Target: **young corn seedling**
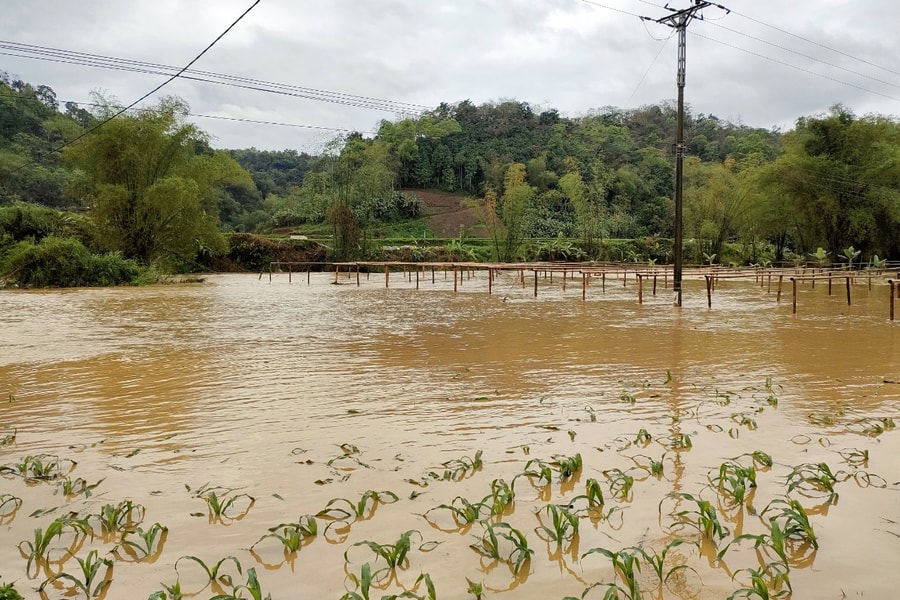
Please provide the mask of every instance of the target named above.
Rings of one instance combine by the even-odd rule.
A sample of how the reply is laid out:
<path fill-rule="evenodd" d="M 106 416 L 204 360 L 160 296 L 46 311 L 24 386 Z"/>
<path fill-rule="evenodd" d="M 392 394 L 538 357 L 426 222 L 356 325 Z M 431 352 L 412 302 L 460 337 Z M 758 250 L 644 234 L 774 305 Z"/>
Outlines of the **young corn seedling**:
<path fill-rule="evenodd" d="M 605 501 L 602 486 L 596 479 L 588 478 L 585 485 L 585 494 L 576 496 L 572 499 L 571 503 L 574 504 L 578 501 L 584 499 L 587 503 L 588 511 L 598 510 L 603 508 Z"/>
<path fill-rule="evenodd" d="M 245 600 L 244 592 L 247 592 L 252 600 L 272 600 L 270 593 L 264 596 L 255 569 L 251 567 L 247 571 L 247 579 L 244 584 L 234 585 L 230 593 L 214 595 L 210 600 Z"/>
<path fill-rule="evenodd" d="M 173 585 L 162 584 L 164 589 L 155 592 L 148 597 L 148 600 L 184 600 L 184 595 L 181 589 L 180 582 L 176 581 Z"/>
<path fill-rule="evenodd" d="M 374 513 L 379 504 L 390 504 L 399 500 L 398 496 L 390 491 L 377 492 L 372 490 L 367 490 L 361 496 L 357 503 L 345 498 L 336 498 L 329 500 L 324 509 L 318 512 L 315 516 L 340 521 L 345 521 L 352 518 L 363 520 L 370 518 Z"/>
<path fill-rule="evenodd" d="M 616 468 L 602 472 L 608 480 L 611 495 L 623 502 L 628 502 L 631 498 L 631 493 L 634 482 L 634 478 L 620 469 Z"/>
<path fill-rule="evenodd" d="M 476 582 L 466 578 L 468 586 L 467 591 L 468 594 L 473 597 L 473 600 L 483 600 L 484 594 L 484 585 L 480 582 Z"/>
<path fill-rule="evenodd" d="M 483 466 L 482 456 L 483 450 L 478 450 L 473 457 L 463 457 L 441 463 L 444 468 L 443 476 L 436 473 L 428 473 L 435 479 L 459 481 L 479 471 Z"/>
<path fill-rule="evenodd" d="M 635 444 L 645 447 L 652 441 L 652 436 L 645 428 L 641 428 L 636 435 L 634 441 Z"/>
<path fill-rule="evenodd" d="M 756 469 L 753 465 L 746 467 L 734 461 L 726 461 L 720 465 L 717 476 L 709 478 L 711 484 L 726 501 L 733 506 L 741 506 L 748 500 L 748 496 L 751 490 L 757 487 L 756 478 Z"/>
<path fill-rule="evenodd" d="M 486 497 L 484 501 L 473 503 L 461 496 L 457 496 L 450 504 L 443 504 L 431 509 L 425 513 L 427 520 L 434 526 L 443 531 L 458 531 L 469 528 L 467 527 L 482 518 L 483 513 L 493 517 L 494 515 L 491 505 L 486 503 L 490 496 Z M 444 529 L 438 526 L 427 517 L 428 513 L 438 510 L 448 510 L 452 515 L 455 527 L 451 529 Z"/>
<path fill-rule="evenodd" d="M 91 534 L 92 530 L 86 518 L 78 518 L 66 516 L 57 518 L 47 526 L 46 530 L 39 528 L 35 528 L 32 541 L 24 540 L 18 544 L 19 553 L 27 560 L 26 572 L 30 571 L 33 562 L 38 569 L 49 562 L 49 555 L 52 549 L 51 545 L 55 539 L 60 539 L 67 528 L 72 529 L 75 533 L 75 537 L 69 545 L 70 553 L 77 547 L 84 536 Z"/>
<path fill-rule="evenodd" d="M 125 550 L 134 560 L 139 561 L 145 560 L 152 561 L 158 558 L 162 552 L 168 532 L 168 528 L 157 523 L 155 523 L 146 530 L 140 527 L 126 532 L 123 536 L 121 544 Z"/>
<path fill-rule="evenodd" d="M 413 535 L 417 535 L 422 542 L 421 533 L 415 530 L 409 530 L 401 534 L 397 541 L 392 544 L 380 544 L 376 542 L 365 540 L 354 544 L 344 552 L 345 563 L 350 564 L 349 554 L 354 547 L 366 547 L 375 554 L 375 563 L 380 559 L 385 562 L 386 567 L 376 572 L 376 574 L 382 571 L 393 572 L 399 569 L 406 569 L 409 565 L 408 555 L 412 549 L 412 539 Z"/>
<path fill-rule="evenodd" d="M 347 592 L 341 598 L 341 600 L 370 600 L 371 590 L 374 584 L 374 579 L 370 564 L 366 563 L 361 568 L 360 575 L 349 574 L 349 578 L 354 582 L 355 587 L 354 591 Z M 382 600 L 397 600 L 400 598 L 408 598 L 418 600 L 436 600 L 436 593 L 434 585 L 429 574 L 423 573 L 417 579 L 414 585 L 414 590 L 406 591 L 399 595 L 390 595 L 382 596 Z M 420 595 L 415 592 L 423 582 L 426 588 L 426 595 Z"/>
<path fill-rule="evenodd" d="M 482 556 L 509 564 L 514 574 L 518 575 L 519 571 L 528 563 L 533 552 L 528 546 L 527 540 L 524 534 L 507 523 L 490 523 L 482 520 L 484 531 L 478 542 L 469 546 Z"/>
<path fill-rule="evenodd" d="M 578 516 L 569 511 L 567 508 L 554 504 L 548 504 L 543 509 L 539 510 L 537 514 L 540 526 L 535 529 L 535 532 L 546 541 L 555 542 L 558 548 L 568 541 L 570 541 L 578 534 L 579 522 Z M 545 516 L 549 522 L 545 524 Z"/>
<path fill-rule="evenodd" d="M 233 585 L 233 575 L 231 574 L 222 572 L 224 567 L 228 564 L 232 564 L 235 568 L 239 576 L 243 574 L 241 562 L 234 556 L 227 556 L 210 565 L 206 563 L 201 559 L 195 556 L 190 555 L 186 555 L 178 558 L 175 563 L 174 568 L 180 580 L 183 575 L 179 570 L 179 564 L 183 561 L 190 561 L 199 565 L 206 577 L 207 586 L 210 583 L 229 585 Z"/>
<path fill-rule="evenodd" d="M 220 497 L 215 490 L 211 489 L 198 496 L 206 502 L 208 510 L 208 515 L 211 522 L 220 521 L 227 519 L 231 521 L 240 520 L 246 515 L 255 503 L 255 498 L 245 493 L 233 495 L 227 495 L 228 491 Z M 228 514 L 230 510 L 233 514 Z"/>
<path fill-rule="evenodd" d="M 361 452 L 359 448 L 351 444 L 344 443 L 340 445 L 343 454 L 329 460 L 326 464 L 330 467 L 340 470 L 346 471 L 355 469 L 357 465 L 366 468 L 371 468 L 370 466 L 359 459 Z"/>
<path fill-rule="evenodd" d="M 854 467 L 865 467 L 868 465 L 869 455 L 869 450 L 859 450 L 854 448 L 852 449 L 845 449 L 839 452 L 840 455 L 849 466 Z"/>
<path fill-rule="evenodd" d="M 789 499 L 775 499 L 762 511 L 761 515 L 765 515 L 770 509 L 774 509 L 774 505 L 782 505 L 780 512 L 773 519 L 783 518 L 784 522 L 783 529 L 786 538 L 802 543 L 809 543 L 814 548 L 818 549 L 818 542 L 806 511 L 803 507 L 797 500 Z"/>
<path fill-rule="evenodd" d="M 828 503 L 834 503 L 839 497 L 834 485 L 838 482 L 838 476 L 832 472 L 829 466 L 825 462 L 814 464 L 804 464 L 797 466 L 788 474 L 787 481 L 788 493 L 796 490 L 801 494 L 808 497 L 818 497 L 827 496 Z"/>
<path fill-rule="evenodd" d="M 55 480 L 71 472 L 75 467 L 77 463 L 68 459 L 62 460 L 57 456 L 44 454 L 28 455 L 13 466 L 7 465 L 0 466 L 0 474 L 12 474 L 20 476 L 29 482 Z M 64 465 L 69 465 L 65 470 Z"/>
<path fill-rule="evenodd" d="M 657 575 L 660 585 L 665 584 L 673 574 L 683 569 L 691 568 L 684 564 L 679 565 L 668 570 L 665 569 L 665 561 L 668 554 L 671 550 L 685 543 L 686 539 L 676 538 L 667 544 L 659 554 L 654 549 L 649 552 L 642 547 L 633 547 L 632 550 L 640 554 L 643 558 L 645 564 L 650 565 L 656 575 Z"/>
<path fill-rule="evenodd" d="M 79 477 L 73 480 L 67 476 L 64 476 L 59 480 L 58 485 L 65 497 L 70 500 L 77 496 L 82 495 L 86 498 L 90 497 L 94 489 L 100 485 L 106 478 L 102 478 L 94 484 L 90 484 L 85 480 Z"/>
<path fill-rule="evenodd" d="M 650 475 L 658 479 L 663 477 L 665 470 L 665 454 L 662 455 L 658 461 L 649 456 L 640 454 L 630 457 L 637 467 L 645 471 Z"/>
<path fill-rule="evenodd" d="M 622 580 L 624 588 L 615 583 L 600 583 L 594 585 L 608 587 L 603 599 L 618 599 L 620 591 L 627 600 L 639 600 L 641 596 L 637 575 L 640 570 L 640 564 L 637 553 L 628 548 L 615 552 L 600 547 L 593 548 L 582 555 L 582 559 L 589 555 L 598 553 L 610 559 L 616 576 Z"/>
<path fill-rule="evenodd" d="M 561 479 L 564 480 L 569 478 L 581 471 L 583 462 L 580 453 L 576 453 L 574 456 L 570 457 L 558 455 L 553 457 L 553 459 L 550 464 L 559 474 Z"/>
<path fill-rule="evenodd" d="M 531 459 L 526 463 L 524 471 L 513 478 L 513 486 L 517 477 L 524 476 L 531 480 L 532 485 L 539 486 L 542 482 L 546 485 L 551 484 L 553 479 L 553 472 L 551 466 L 538 459 Z"/>
<path fill-rule="evenodd" d="M 722 525 L 718 518 L 717 512 L 710 502 L 687 493 L 671 493 L 666 496 L 667 499 L 673 499 L 677 502 L 686 501 L 693 503 L 696 508 L 683 510 L 672 513 L 675 520 L 672 530 L 679 530 L 687 526 L 695 528 L 703 538 L 714 542 L 727 536 L 729 532 L 727 528 Z M 660 515 L 665 498 L 659 505 Z"/>
<path fill-rule="evenodd" d="M 11 521 L 23 503 L 22 498 L 9 494 L 0 494 L 0 526 Z"/>
<path fill-rule="evenodd" d="M 742 571 L 747 572 L 750 577 L 749 586 L 738 589 L 729 596 L 728 600 L 744 599 L 749 600 L 772 600 L 791 597 L 790 581 L 787 572 L 773 575 L 763 568 L 758 570 L 754 569 L 746 569 L 736 572 L 735 577 Z"/>
<path fill-rule="evenodd" d="M 75 557 L 80 569 L 80 577 L 65 572 L 54 575 L 42 583 L 39 588 L 40 593 L 49 584 L 62 580 L 70 581 L 76 590 L 81 592 L 87 598 L 100 597 L 106 587 L 110 584 L 113 566 L 112 560 L 105 558 L 100 558 L 96 549 L 90 551 L 86 558 Z M 102 567 L 106 567 L 105 572 L 101 575 Z"/>
<path fill-rule="evenodd" d="M 690 435 L 684 433 L 680 433 L 670 438 L 670 449 L 678 451 L 681 450 L 688 450 L 692 448 L 692 441 Z"/>
<path fill-rule="evenodd" d="M 502 479 L 494 479 L 491 484 L 491 493 L 482 500 L 482 504 L 490 504 L 490 512 L 492 516 L 498 516 L 508 513 L 513 507 L 515 497 L 515 493 L 511 487 Z"/>
<path fill-rule="evenodd" d="M 139 525 L 143 522 L 145 515 L 145 509 L 143 505 L 135 503 L 129 499 L 115 504 L 107 504 L 102 507 L 99 513 L 90 517 L 97 520 L 99 523 L 101 531 L 104 536 L 110 536 L 135 527 Z"/>
<path fill-rule="evenodd" d="M 3 447 L 12 445 L 16 442 L 17 432 L 17 428 L 7 426 L 2 428 L 2 432 L 0 432 L 0 447 Z"/>
<path fill-rule="evenodd" d="M 300 518 L 298 522 L 294 523 L 284 523 L 268 529 L 269 533 L 263 536 L 251 546 L 251 550 L 265 539 L 272 538 L 278 540 L 281 544 L 285 553 L 289 555 L 297 552 L 305 545 L 311 542 L 318 535 L 318 524 L 315 518 L 306 514 Z"/>

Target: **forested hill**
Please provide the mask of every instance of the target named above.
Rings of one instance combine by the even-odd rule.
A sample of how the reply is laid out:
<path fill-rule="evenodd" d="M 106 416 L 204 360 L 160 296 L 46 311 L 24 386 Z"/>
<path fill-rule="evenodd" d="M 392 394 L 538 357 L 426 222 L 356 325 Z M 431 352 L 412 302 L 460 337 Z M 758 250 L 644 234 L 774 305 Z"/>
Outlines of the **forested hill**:
<path fill-rule="evenodd" d="M 128 113 L 60 153 L 54 151 L 116 108 L 102 103 L 88 111 L 73 104 L 60 107 L 52 88 L 13 80 L 0 71 L 0 205 L 23 202 L 57 208 L 84 207 L 95 216 L 113 208 L 104 195 L 131 176 L 113 171 L 121 166 L 152 177 L 128 193 L 129 207 L 175 198 L 159 191 L 179 180 L 179 202 L 192 202 L 223 231 L 270 232 L 277 228 L 311 230 L 330 237 L 334 258 L 363 257 L 370 249 L 365 240 L 403 230 L 396 225 L 421 216 L 415 196 L 398 190 L 438 190 L 463 196 L 491 240 L 495 259 L 514 260 L 521 256 L 527 238 L 568 238 L 577 242 L 585 257 L 603 257 L 605 238 L 647 238 L 655 259 L 666 260 L 674 223 L 672 202 L 676 110 L 666 103 L 625 110 L 606 106 L 581 116 L 563 116 L 554 108 L 536 110 L 527 103 L 513 100 L 477 105 L 469 101 L 447 103 L 416 117 L 382 122 L 373 138 L 353 133 L 335 141 L 319 156 L 293 151 L 213 150 L 205 133 L 188 122 L 188 105 L 176 98 L 160 99 L 157 108 Z M 847 107 L 835 106 L 828 114 L 798 117 L 796 129 L 785 133 L 731 123 L 708 114 L 686 114 L 684 232 L 695 262 L 720 254 L 727 242 L 745 249 L 728 259 L 750 262 L 823 252 L 835 257 L 845 250 L 867 258 L 900 256 L 900 166 L 895 150 L 900 144 L 900 126 L 894 118 L 875 115 L 858 117 Z M 177 144 L 179 161 L 161 170 L 153 166 L 152 144 Z M 103 247 L 133 257 L 128 232 L 102 231 Z M 129 148 L 128 161 L 113 165 L 90 153 L 115 147 Z M 188 247 L 200 237 L 179 236 L 179 264 L 188 264 Z M 153 133 L 159 139 L 116 138 L 116 130 L 124 135 L 133 130 Z M 422 222 L 409 229 L 423 235 Z M 219 243 L 199 245 L 207 253 Z"/>

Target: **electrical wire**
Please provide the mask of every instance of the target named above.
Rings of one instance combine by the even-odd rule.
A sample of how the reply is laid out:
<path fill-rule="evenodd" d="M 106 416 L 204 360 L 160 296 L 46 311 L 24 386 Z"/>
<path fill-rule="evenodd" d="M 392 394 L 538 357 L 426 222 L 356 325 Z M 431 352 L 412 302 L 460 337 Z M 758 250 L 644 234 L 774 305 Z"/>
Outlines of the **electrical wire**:
<path fill-rule="evenodd" d="M 406 114 L 418 114 L 435 108 L 429 106 L 350 94 L 213 72 L 185 69 L 179 78 L 183 79 L 229 86 L 314 100 L 386 112 Z M 5 55 L 106 69 L 157 75 L 168 75 L 178 68 L 167 65 L 106 56 L 0 40 L 0 55 Z"/>
<path fill-rule="evenodd" d="M 892 74 L 900 76 L 900 72 L 888 68 L 823 44 L 770 24 L 745 14 L 732 10 L 731 12 L 736 15 L 789 36 L 793 37 L 816 46 L 857 61 Z"/>
<path fill-rule="evenodd" d="M 217 43 L 253 9 L 258 5 L 261 0 L 255 0 L 247 9 L 205 48 L 184 67 L 179 71 L 157 86 L 127 106 L 123 108 L 111 116 L 105 119 L 69 141 L 58 147 L 53 149 L 52 152 L 58 152 L 97 130 L 164 87 L 183 73 L 203 56 Z"/>
<path fill-rule="evenodd" d="M 845 81 L 802 67 L 756 52 L 747 49 L 742 47 L 697 33 L 693 31 L 688 32 L 693 36 L 713 42 L 775 63 L 840 84 L 850 87 L 888 99 L 900 102 L 900 98 L 864 87 L 860 85 Z"/>
<path fill-rule="evenodd" d="M 788 52 L 815 62 L 820 63 L 839 70 L 888 86 L 900 89 L 900 85 L 876 78 L 842 66 L 797 51 L 765 40 L 761 38 L 721 25 L 714 23 L 710 23 L 711 25 L 775 48 L 781 50 Z M 701 20 L 701 22 L 709 22 L 706 20 Z"/>

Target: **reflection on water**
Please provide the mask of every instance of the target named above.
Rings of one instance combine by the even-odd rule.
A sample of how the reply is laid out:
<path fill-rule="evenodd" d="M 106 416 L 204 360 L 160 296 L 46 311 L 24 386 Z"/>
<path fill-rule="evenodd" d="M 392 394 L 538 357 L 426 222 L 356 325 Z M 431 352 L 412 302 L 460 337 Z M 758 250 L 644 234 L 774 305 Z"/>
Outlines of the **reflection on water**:
<path fill-rule="evenodd" d="M 825 462 L 843 471 L 838 502 L 813 520 L 821 543 L 813 565 L 790 574 L 797 597 L 833 597 L 835 590 L 888 598 L 899 582 L 891 561 L 900 534 L 899 433 L 889 427 L 900 393 L 900 356 L 897 327 L 888 321 L 884 285 L 855 285 L 853 306 L 821 285 L 801 288 L 797 315 L 792 315 L 789 295 L 781 301 L 752 282 L 721 282 L 709 311 L 701 282 L 686 282 L 685 307 L 676 311 L 664 286 L 638 304 L 634 282 L 592 282 L 582 303 L 580 283 L 540 280 L 539 296 L 510 273 L 499 277 L 490 296 L 483 273 L 463 281 L 458 294 L 439 272 L 435 285 L 393 278 L 388 290 L 379 275 L 361 283 L 314 274 L 311 283 L 237 275 L 212 276 L 204 285 L 0 293 L 0 399 L 5 399 L 0 425 L 17 428 L 16 444 L 0 449 L 0 465 L 43 451 L 78 461 L 74 474 L 90 482 L 105 478 L 92 497 L 64 499 L 53 484 L 27 485 L 15 477 L 4 478 L 2 492 L 22 496 L 26 505 L 11 520 L 0 517 L 3 539 L 15 543 L 65 510 L 98 511 L 103 504 L 131 498 L 147 506 L 147 520 L 170 527 L 163 555 L 155 564 L 117 564 L 110 598 L 143 598 L 176 577 L 172 563 L 186 553 L 213 560 L 235 553 L 245 566 L 257 565 L 264 586 L 276 598 L 339 597 L 345 588 L 344 549 L 366 538 L 388 544 L 410 528 L 441 545 L 429 553 L 415 552 L 401 582 L 411 587 L 421 569 L 430 573 L 442 597 L 464 597 L 465 577 L 522 598 L 580 596 L 586 584 L 614 577 L 599 555 L 579 560 L 590 547 L 663 546 L 669 538 L 659 516 L 659 501 L 673 490 L 713 497 L 707 474 L 727 458 L 762 449 L 777 462 L 761 479 L 752 506 L 757 512 L 785 492 L 784 479 L 793 464 Z M 555 483 L 542 491 L 519 479 L 516 510 L 504 520 L 523 530 L 536 551 L 526 581 L 516 581 L 502 564 L 480 570 L 478 557 L 469 547 L 481 526 L 464 535 L 436 531 L 419 515 L 458 496 L 480 500 L 495 477 L 510 480 L 531 459 L 579 453 L 585 470 L 571 492 Z M 358 497 L 365 489 L 395 490 L 401 501 L 377 508 L 377 516 L 353 524 L 342 544 L 316 540 L 287 566 L 257 561 L 246 551 L 268 528 L 319 511 L 332 497 Z M 620 523 L 583 519 L 578 549 L 561 555 L 535 535 L 535 512 L 547 502 L 582 493 L 585 480 L 617 468 L 636 477 L 632 500 L 618 504 Z M 724 598 L 737 588 L 726 571 L 688 549 L 675 558 L 695 568 L 662 597 Z M 207 483 L 252 494 L 258 500 L 246 517 L 223 526 L 192 515 L 207 510 L 191 491 Z M 460 482 L 434 480 L 446 461 L 472 455 L 483 449 L 485 468 Z M 864 487 L 840 453 L 847 448 L 870 452 L 865 470 L 883 479 L 884 487 Z M 0 546 L 0 576 L 25 581 L 25 562 L 10 542 Z M 761 534 L 760 518 L 738 508 L 729 527 Z M 728 569 L 758 567 L 750 547 L 729 554 Z M 646 476 L 636 455 L 663 461 L 664 477 Z M 654 438 L 645 448 L 633 445 L 640 428 Z M 672 448 L 681 433 L 691 441 L 691 448 Z M 648 568 L 642 586 L 657 589 Z M 28 518 L 38 508 L 57 511 Z"/>

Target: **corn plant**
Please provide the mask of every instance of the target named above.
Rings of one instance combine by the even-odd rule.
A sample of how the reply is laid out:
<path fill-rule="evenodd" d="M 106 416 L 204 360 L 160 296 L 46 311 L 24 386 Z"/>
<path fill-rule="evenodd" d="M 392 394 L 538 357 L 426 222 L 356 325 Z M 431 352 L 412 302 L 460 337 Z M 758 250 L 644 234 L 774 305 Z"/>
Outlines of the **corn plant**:
<path fill-rule="evenodd" d="M 16 440 L 17 434 L 17 429 L 14 427 L 3 427 L 3 433 L 0 433 L 0 447 L 8 446 L 14 444 Z"/>
<path fill-rule="evenodd" d="M 383 570 L 390 572 L 394 572 L 395 570 L 408 568 L 409 564 L 408 555 L 412 549 L 412 539 L 413 535 L 417 535 L 422 542 L 421 533 L 416 530 L 408 530 L 400 535 L 397 541 L 391 544 L 380 544 L 376 542 L 365 540 L 355 543 L 344 552 L 344 559 L 347 564 L 352 563 L 348 555 L 354 547 L 366 547 L 375 554 L 375 562 L 381 559 L 385 562 L 386 566 Z"/>
<path fill-rule="evenodd" d="M 67 499 L 71 499 L 79 495 L 84 495 L 85 498 L 89 498 L 92 494 L 93 490 L 99 486 L 106 478 L 102 478 L 94 484 L 89 484 L 87 481 L 80 477 L 73 480 L 69 476 L 64 476 L 58 481 L 58 485 L 62 493 Z"/>
<path fill-rule="evenodd" d="M 839 452 L 840 455 L 849 466 L 856 467 L 865 467 L 868 465 L 869 455 L 869 450 L 859 450 L 854 448 L 852 449 L 845 449 Z"/>
<path fill-rule="evenodd" d="M 599 547 L 587 551 L 582 555 L 582 559 L 589 555 L 598 553 L 610 559 L 616 576 L 620 578 L 625 587 L 621 587 L 615 583 L 599 583 L 589 589 L 598 585 L 608 587 L 603 599 L 619 598 L 620 591 L 627 600 L 638 600 L 642 597 L 636 575 L 640 572 L 640 564 L 637 553 L 633 549 L 628 548 L 615 552 Z"/>
<path fill-rule="evenodd" d="M 470 545 L 471 548 L 484 557 L 506 562 L 511 566 L 513 573 L 517 575 L 523 566 L 530 560 L 533 550 L 528 547 L 527 539 L 523 533 L 506 523 L 490 523 L 486 521 L 481 521 L 484 531 L 478 543 Z"/>
<path fill-rule="evenodd" d="M 658 554 L 654 549 L 649 552 L 642 547 L 633 547 L 632 550 L 640 554 L 646 564 L 651 566 L 661 585 L 667 582 L 670 577 L 675 573 L 683 569 L 690 568 L 686 565 L 679 565 L 666 571 L 665 566 L 665 561 L 668 553 L 673 549 L 687 542 L 681 538 L 672 539 Z"/>
<path fill-rule="evenodd" d="M 213 521 L 226 519 L 233 520 L 239 520 L 247 514 L 255 502 L 255 498 L 245 493 L 230 495 L 227 491 L 220 497 L 213 488 L 197 496 L 205 501 L 207 505 L 209 518 Z M 229 511 L 238 505 L 238 514 L 228 515 Z"/>
<path fill-rule="evenodd" d="M 703 538 L 713 541 L 726 537 L 730 531 L 722 525 L 718 518 L 717 512 L 710 502 L 687 493 L 670 493 L 665 497 L 679 501 L 687 501 L 694 504 L 696 508 L 683 510 L 671 514 L 676 520 L 672 530 L 679 530 L 687 526 L 695 528 Z M 659 505 L 660 515 L 665 498 Z"/>
<path fill-rule="evenodd" d="M 726 461 L 721 464 L 718 471 L 718 475 L 709 478 L 712 486 L 733 506 L 742 506 L 748 498 L 748 492 L 757 487 L 755 466 L 746 467 L 734 461 Z"/>
<path fill-rule="evenodd" d="M 427 474 L 433 479 L 447 481 L 459 481 L 479 471 L 483 466 L 482 455 L 484 451 L 478 450 L 473 457 L 463 457 L 443 462 L 441 465 L 444 469 L 441 474 L 433 470 Z"/>
<path fill-rule="evenodd" d="M 251 567 L 247 569 L 247 579 L 244 584 L 234 585 L 230 593 L 214 595 L 210 600 L 244 600 L 243 592 L 246 591 L 252 600 L 272 600 L 270 593 L 264 597 L 255 569 Z"/>
<path fill-rule="evenodd" d="M 17 591 L 16 592 L 13 583 L 6 584 L 0 585 L 0 600 L 24 600 L 23 596 Z"/>
<path fill-rule="evenodd" d="M 542 533 L 548 541 L 556 542 L 558 548 L 565 542 L 571 540 L 578 534 L 579 524 L 579 519 L 577 515 L 571 512 L 565 507 L 554 504 L 548 504 L 537 513 L 540 524 L 535 530 L 540 538 Z M 544 514 L 549 521 L 545 524 Z"/>
<path fill-rule="evenodd" d="M 281 544 L 285 553 L 290 554 L 296 553 L 302 546 L 308 543 L 318 535 L 318 524 L 315 518 L 307 515 L 300 518 L 299 522 L 281 524 L 268 529 L 269 533 L 264 535 L 250 547 L 251 551 L 258 544 L 264 540 L 270 538 L 278 540 Z"/>
<path fill-rule="evenodd" d="M 550 464 L 559 474 L 561 479 L 568 479 L 581 470 L 583 462 L 580 453 L 576 453 L 575 455 L 570 457 L 559 455 L 554 456 Z"/>
<path fill-rule="evenodd" d="M 791 597 L 790 581 L 786 572 L 781 572 L 774 574 L 768 573 L 766 569 L 744 569 L 735 573 L 735 576 L 742 571 L 746 571 L 750 577 L 749 587 L 742 587 L 731 594 L 727 600 L 745 599 L 750 600 L 772 600 Z"/>
<path fill-rule="evenodd" d="M 164 589 L 155 592 L 148 597 L 148 600 L 183 600 L 184 594 L 181 590 L 180 582 L 176 581 L 173 585 L 162 584 Z"/>
<path fill-rule="evenodd" d="M 494 515 L 492 507 L 484 501 L 473 503 L 461 496 L 457 496 L 450 504 L 443 504 L 431 509 L 425 513 L 427 519 L 428 513 L 437 510 L 446 510 L 451 513 L 457 530 L 465 528 L 469 525 L 481 519 L 483 512 L 490 516 Z M 430 523 L 434 524 L 430 519 Z"/>
<path fill-rule="evenodd" d="M 23 503 L 22 498 L 9 494 L 0 494 L 0 525 L 12 519 Z"/>
<path fill-rule="evenodd" d="M 71 582 L 76 590 L 80 591 L 87 598 L 99 597 L 111 582 L 113 563 L 109 558 L 100 558 L 96 549 L 90 551 L 86 558 L 74 557 L 80 569 L 80 577 L 65 572 L 54 575 L 42 583 L 38 588 L 41 593 L 46 586 L 60 580 L 65 580 Z M 104 566 L 106 570 L 101 577 L 101 570 Z"/>
<path fill-rule="evenodd" d="M 513 486 L 516 479 L 521 476 L 527 477 L 534 486 L 536 479 L 538 485 L 543 482 L 548 485 L 553 481 L 553 472 L 551 466 L 538 459 L 531 459 L 526 463 L 524 471 L 513 478 Z"/>
<path fill-rule="evenodd" d="M 670 440 L 670 448 L 674 450 L 689 450 L 692 446 L 692 442 L 691 438 L 688 434 L 682 433 L 673 436 Z"/>
<path fill-rule="evenodd" d="M 130 500 L 126 500 L 115 504 L 105 504 L 101 509 L 99 513 L 90 517 L 97 520 L 104 535 L 112 535 L 124 530 L 130 529 L 139 525 L 143 522 L 146 512 L 145 507 Z"/>
<path fill-rule="evenodd" d="M 502 479 L 494 479 L 491 484 L 491 493 L 482 500 L 482 503 L 490 503 L 490 511 L 492 516 L 499 516 L 506 513 L 512 508 L 515 498 L 515 493 L 511 486 Z"/>
<path fill-rule="evenodd" d="M 621 501 L 627 501 L 631 498 L 631 493 L 634 482 L 634 478 L 620 469 L 616 468 L 602 472 L 607 477 L 609 484 L 610 492 L 612 496 L 617 498 Z"/>
<path fill-rule="evenodd" d="M 52 544 L 55 539 L 61 538 L 67 527 L 75 531 L 76 537 L 70 546 L 74 548 L 80 536 L 90 534 L 92 530 L 86 518 L 81 518 L 66 516 L 56 519 L 48 525 L 46 529 L 36 528 L 33 533 L 33 539 L 21 541 L 18 545 L 19 553 L 27 560 L 26 571 L 30 570 L 32 562 L 39 566 L 48 562 Z"/>
<path fill-rule="evenodd" d="M 602 486 L 596 479 L 588 478 L 585 485 L 585 494 L 576 496 L 572 499 L 571 503 L 573 504 L 582 499 L 586 501 L 588 506 L 588 510 L 595 510 L 600 509 L 604 506 L 605 502 Z"/>
<path fill-rule="evenodd" d="M 399 500 L 398 496 L 390 491 L 377 492 L 372 490 L 366 490 L 357 502 L 344 498 L 336 498 L 329 500 L 324 509 L 318 512 L 316 516 L 339 521 L 343 521 L 353 518 L 362 520 L 371 517 L 379 504 L 390 504 Z"/>
<path fill-rule="evenodd" d="M 233 577 L 229 574 L 220 572 L 227 563 L 233 564 L 239 575 L 243 574 L 242 566 L 238 559 L 233 556 L 227 556 L 210 565 L 206 563 L 201 559 L 195 556 L 190 555 L 186 555 L 178 558 L 175 563 L 174 568 L 180 579 L 179 563 L 183 561 L 191 561 L 198 564 L 207 577 L 207 582 L 220 583 L 227 585 L 233 585 Z"/>
<path fill-rule="evenodd" d="M 342 596 L 340 600 L 370 600 L 371 590 L 374 584 L 375 579 L 368 562 L 363 564 L 359 576 L 350 572 L 349 577 L 354 583 L 355 587 L 354 591 L 349 591 Z M 436 592 L 432 581 L 429 574 L 423 573 L 416 580 L 414 587 L 415 590 L 424 582 L 426 589 L 426 595 L 422 596 L 412 591 L 406 591 L 399 595 L 392 595 L 382 596 L 382 600 L 396 600 L 400 598 L 408 598 L 422 600 L 436 600 Z"/>
<path fill-rule="evenodd" d="M 359 448 L 352 444 L 345 443 L 340 445 L 343 454 L 331 459 L 326 463 L 329 467 L 333 467 L 340 470 L 353 470 L 353 466 L 347 467 L 341 466 L 348 462 L 366 468 L 370 468 L 370 466 L 359 459 L 361 452 Z"/>
<path fill-rule="evenodd" d="M 664 459 L 665 461 L 665 454 L 662 455 L 658 461 L 647 455 L 640 454 L 632 457 L 631 458 L 635 465 L 657 479 L 661 478 L 664 474 L 665 468 Z"/>
<path fill-rule="evenodd" d="M 140 527 L 127 531 L 123 536 L 121 543 L 127 553 L 131 555 L 135 560 L 153 560 L 161 554 L 168 532 L 168 528 L 158 523 L 155 523 L 146 530 Z"/>
<path fill-rule="evenodd" d="M 0 474 L 11 474 L 20 476 L 29 482 L 54 480 L 62 477 L 73 470 L 77 463 L 68 459 L 61 460 L 58 456 L 45 454 L 27 455 L 14 465 L 6 465 L 0 466 Z M 65 464 L 69 468 L 64 468 Z"/>
<path fill-rule="evenodd" d="M 652 440 L 652 436 L 645 428 L 641 428 L 635 436 L 634 443 L 638 445 L 645 446 L 649 444 Z"/>
<path fill-rule="evenodd" d="M 806 511 L 798 501 L 791 499 L 775 499 L 760 513 L 764 515 L 775 505 L 782 505 L 781 510 L 773 519 L 784 518 L 784 534 L 786 538 L 801 542 L 811 544 L 814 548 L 818 548 L 818 542 Z"/>
<path fill-rule="evenodd" d="M 810 497 L 827 496 L 828 502 L 833 503 L 839 497 L 834 485 L 838 482 L 838 476 L 834 474 L 828 465 L 824 462 L 815 464 L 808 463 L 794 467 L 787 477 L 787 493 L 797 490 L 800 494 Z"/>

